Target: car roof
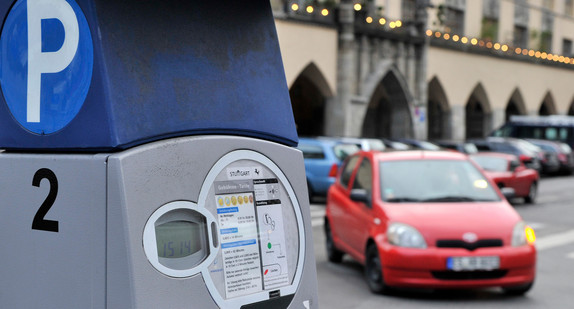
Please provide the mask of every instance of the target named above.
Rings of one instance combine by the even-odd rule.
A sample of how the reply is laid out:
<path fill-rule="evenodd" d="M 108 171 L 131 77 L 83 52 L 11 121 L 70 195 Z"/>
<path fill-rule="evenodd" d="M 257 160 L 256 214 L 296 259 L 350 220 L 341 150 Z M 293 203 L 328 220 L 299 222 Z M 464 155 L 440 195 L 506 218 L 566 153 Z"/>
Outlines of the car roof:
<path fill-rule="evenodd" d="M 374 152 L 373 156 L 376 160 L 383 161 L 408 160 L 467 160 L 468 156 L 464 154 L 456 152 L 448 151 L 438 151 L 416 150 L 405 150 L 407 151 L 393 152 Z"/>

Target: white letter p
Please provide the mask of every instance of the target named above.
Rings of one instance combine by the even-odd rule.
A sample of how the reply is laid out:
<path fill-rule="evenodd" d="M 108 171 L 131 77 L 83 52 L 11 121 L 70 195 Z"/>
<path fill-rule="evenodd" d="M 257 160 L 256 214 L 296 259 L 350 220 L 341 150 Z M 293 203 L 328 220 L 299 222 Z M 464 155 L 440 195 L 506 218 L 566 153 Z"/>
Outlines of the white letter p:
<path fill-rule="evenodd" d="M 27 99 L 27 122 L 40 122 L 41 75 L 44 73 L 56 73 L 65 69 L 72 61 L 77 51 L 79 40 L 79 27 L 76 15 L 72 7 L 64 0 L 27 0 L 28 49 L 28 76 Z M 63 25 L 65 38 L 61 47 L 58 51 L 52 52 L 42 52 L 42 19 L 58 19 Z"/>

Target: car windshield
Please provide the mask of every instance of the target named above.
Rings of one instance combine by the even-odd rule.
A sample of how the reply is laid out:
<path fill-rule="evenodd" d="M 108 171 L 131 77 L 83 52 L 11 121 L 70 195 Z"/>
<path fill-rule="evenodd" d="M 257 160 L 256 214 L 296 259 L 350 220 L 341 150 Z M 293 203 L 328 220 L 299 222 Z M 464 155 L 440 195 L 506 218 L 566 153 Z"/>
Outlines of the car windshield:
<path fill-rule="evenodd" d="M 459 160 L 405 160 L 403 161 L 386 161 L 380 163 L 381 194 L 384 201 L 392 203 L 427 202 L 464 202 L 487 201 L 497 201 L 501 199 L 474 165 L 467 161 Z"/>
<path fill-rule="evenodd" d="M 474 161 L 482 168 L 489 171 L 497 171 L 501 172 L 503 171 L 507 171 L 508 163 L 506 159 L 498 157 L 490 156 L 472 155 L 471 158 Z"/>

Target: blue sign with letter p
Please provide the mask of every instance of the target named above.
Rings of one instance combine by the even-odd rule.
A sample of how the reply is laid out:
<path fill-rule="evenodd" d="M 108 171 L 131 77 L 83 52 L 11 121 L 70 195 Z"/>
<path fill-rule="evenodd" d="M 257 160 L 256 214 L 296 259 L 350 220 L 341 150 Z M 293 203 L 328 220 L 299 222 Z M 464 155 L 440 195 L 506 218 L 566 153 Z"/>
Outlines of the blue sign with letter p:
<path fill-rule="evenodd" d="M 57 132 L 71 122 L 80 110 L 86 98 L 91 83 L 93 66 L 93 43 L 89 27 L 83 12 L 74 0 L 18 0 L 9 12 L 0 37 L 0 83 L 5 100 L 14 119 L 27 130 L 42 135 Z"/>

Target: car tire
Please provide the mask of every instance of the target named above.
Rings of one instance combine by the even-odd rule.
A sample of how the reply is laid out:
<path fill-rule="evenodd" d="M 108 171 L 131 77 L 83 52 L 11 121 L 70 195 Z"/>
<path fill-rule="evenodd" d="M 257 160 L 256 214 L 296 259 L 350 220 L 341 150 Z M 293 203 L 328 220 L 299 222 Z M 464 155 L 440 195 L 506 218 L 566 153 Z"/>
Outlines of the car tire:
<path fill-rule="evenodd" d="M 537 192 L 538 189 L 536 188 L 538 187 L 536 182 L 532 182 L 530 186 L 528 194 L 525 198 L 525 202 L 529 204 L 533 204 L 536 202 Z"/>
<path fill-rule="evenodd" d="M 503 288 L 503 290 L 505 294 L 515 296 L 519 296 L 523 295 L 529 291 L 532 287 L 533 285 L 533 281 L 529 283 L 517 286 Z"/>
<path fill-rule="evenodd" d="M 325 218 L 325 226 L 326 246 L 327 256 L 329 261 L 333 263 L 341 263 L 344 255 L 344 253 L 336 248 L 332 235 L 331 229 L 329 224 L 327 220 Z"/>
<path fill-rule="evenodd" d="M 372 244 L 367 249 L 366 259 L 365 264 L 365 274 L 366 280 L 370 289 L 373 293 L 380 294 L 389 294 L 390 288 L 386 284 L 383 276 L 381 260 L 379 256 L 378 249 L 376 245 Z"/>

